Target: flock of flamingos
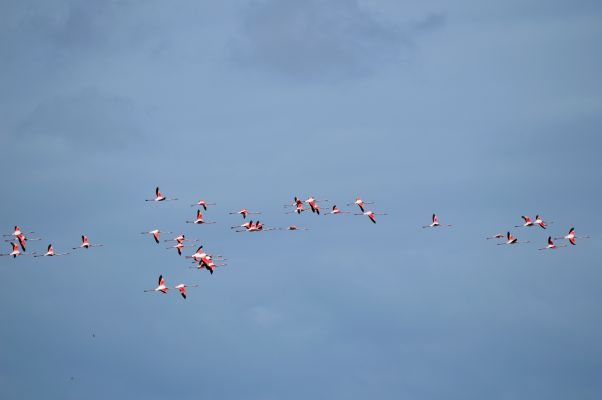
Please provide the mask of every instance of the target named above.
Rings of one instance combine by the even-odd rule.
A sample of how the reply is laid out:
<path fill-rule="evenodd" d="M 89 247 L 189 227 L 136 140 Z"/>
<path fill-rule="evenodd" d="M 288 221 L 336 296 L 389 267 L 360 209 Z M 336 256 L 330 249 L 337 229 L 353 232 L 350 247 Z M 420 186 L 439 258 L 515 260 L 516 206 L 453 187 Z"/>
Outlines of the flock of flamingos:
<path fill-rule="evenodd" d="M 34 257 L 49 257 L 69 255 L 71 252 L 55 252 L 53 245 L 49 244 L 45 253 L 34 252 L 26 253 L 26 241 L 38 241 L 42 238 L 33 238 L 26 236 L 35 232 L 24 232 L 19 226 L 15 226 L 12 233 L 3 235 L 12 247 L 12 252 L 0 254 L 0 256 L 11 256 L 15 258 L 22 255 L 30 255 Z M 207 269 L 212 275 L 216 267 L 226 265 L 224 256 L 206 253 L 201 244 L 192 255 L 184 257 L 195 263 L 198 269 Z M 340 210 L 335 204 L 325 215 L 349 214 L 367 216 L 372 223 L 376 224 L 376 215 L 387 215 L 386 213 L 370 211 L 366 206 L 375 203 L 363 201 L 359 196 L 355 201 L 346 206 L 357 206 L 361 212 L 357 213 L 346 210 Z M 250 220 L 240 225 L 230 227 L 237 233 L 250 233 L 280 230 L 307 230 L 307 228 L 291 225 L 285 228 L 266 227 L 258 220 Z M 306 201 L 295 197 L 293 203 L 284 205 L 288 209 L 287 214 L 295 213 L 300 214 L 308 210 L 320 216 L 319 201 L 328 202 L 328 200 L 318 200 L 310 196 Z M 574 227 L 570 229 L 566 236 L 553 238 L 548 236 L 547 245 L 538 250 L 552 250 L 568 246 L 566 244 L 556 245 L 553 240 L 566 240 L 572 245 L 576 245 L 576 239 L 586 239 L 590 236 L 576 236 Z M 165 280 L 161 274 L 158 279 L 158 284 L 156 288 L 147 290 L 144 292 L 159 292 L 165 294 L 171 289 L 178 290 L 182 297 L 186 299 L 186 289 L 199 286 L 181 283 L 171 288 L 166 285 Z M 198 208 L 195 219 L 185 222 L 193 224 L 214 224 L 215 221 L 205 221 L 201 207 L 205 212 L 209 206 L 217 205 L 201 200 L 190 206 Z M 199 241 L 186 238 L 183 233 L 174 238 L 163 241 L 176 243 L 166 249 L 175 249 L 181 257 L 183 248 L 195 247 L 184 243 L 191 243 Z M 529 243 L 529 241 L 520 241 L 508 231 L 506 234 L 499 233 L 485 239 L 501 240 L 497 245 L 515 245 L 523 243 Z M 531 227 L 538 227 L 545 230 L 551 222 L 546 222 L 538 215 L 533 220 L 524 214 L 522 223 L 514 228 Z M 94 247 L 102 247 L 104 244 L 92 244 L 85 234 L 81 236 L 81 244 L 71 250 L 87 249 Z M 148 202 L 174 201 L 179 199 L 165 197 L 157 186 L 154 198 L 145 200 Z M 150 234 L 157 244 L 161 243 L 160 237 L 161 233 L 170 234 L 174 233 L 155 229 L 141 234 Z M 422 228 L 450 227 L 453 225 L 441 224 L 437 215 L 433 214 L 431 223 Z M 248 215 L 258 215 L 262 212 L 250 211 L 244 208 L 238 211 L 229 212 L 229 214 L 240 214 L 245 222 Z M 309 209 L 304 208 L 307 204 Z"/>

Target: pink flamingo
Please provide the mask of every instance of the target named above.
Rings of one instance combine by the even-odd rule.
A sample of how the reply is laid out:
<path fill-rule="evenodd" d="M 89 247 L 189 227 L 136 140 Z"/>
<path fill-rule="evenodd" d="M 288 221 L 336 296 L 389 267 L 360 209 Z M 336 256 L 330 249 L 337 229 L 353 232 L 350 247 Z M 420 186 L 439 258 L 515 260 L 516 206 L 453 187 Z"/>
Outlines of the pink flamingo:
<path fill-rule="evenodd" d="M 70 254 L 69 252 L 63 253 L 55 253 L 54 249 L 52 245 L 53 244 L 49 244 L 47 248 L 47 252 L 43 254 L 33 253 L 32 255 L 35 257 L 42 257 L 61 256 Z"/>
<path fill-rule="evenodd" d="M 335 205 L 333 205 L 332 209 L 330 212 L 323 214 L 326 215 L 332 215 L 345 214 L 349 214 L 352 212 L 348 211 L 342 211 Z"/>
<path fill-rule="evenodd" d="M 432 217 L 432 223 L 429 225 L 423 226 L 423 228 L 427 228 L 444 227 L 450 227 L 453 225 L 444 225 L 440 224 L 438 220 L 438 216 L 435 214 L 433 214 Z"/>
<path fill-rule="evenodd" d="M 165 281 L 162 275 L 160 275 L 158 281 L 158 286 L 154 289 L 143 290 L 145 291 L 143 292 L 160 292 L 164 294 L 166 294 L 169 289 L 165 284 Z"/>
<path fill-rule="evenodd" d="M 75 247 L 71 249 L 75 250 L 84 248 L 87 249 L 91 247 L 102 247 L 105 245 L 101 244 L 90 244 L 88 237 L 86 235 L 82 235 L 81 237 L 82 243 L 79 247 Z"/>
<path fill-rule="evenodd" d="M 367 212 L 353 214 L 356 215 L 364 215 L 368 216 L 371 221 L 375 224 L 376 224 L 376 220 L 375 215 L 389 215 L 386 213 L 378 213 L 371 211 L 365 211 Z"/>
<path fill-rule="evenodd" d="M 358 206 L 362 212 L 365 212 L 364 206 L 367 204 L 376 204 L 373 202 L 365 202 L 359 197 L 357 197 L 354 203 L 350 203 L 346 205 L 349 206 L 354 205 L 358 205 Z"/>
<path fill-rule="evenodd" d="M 214 224 L 217 222 L 213 221 L 207 221 L 203 220 L 203 216 L 201 211 L 199 210 L 197 210 L 197 216 L 195 221 L 186 221 L 186 223 L 199 224 Z"/>
<path fill-rule="evenodd" d="M 186 288 L 193 287 L 197 287 L 200 285 L 187 285 L 183 283 L 181 283 L 177 285 L 173 288 L 179 290 L 180 293 L 183 298 L 186 299 L 187 295 L 186 294 Z"/>
<path fill-rule="evenodd" d="M 21 255 L 28 255 L 26 254 L 22 254 L 19 250 L 19 244 L 15 242 L 13 242 L 11 243 L 12 247 L 12 252 L 10 253 L 6 253 L 0 254 L 0 256 L 11 256 L 14 258 L 15 258 Z"/>
<path fill-rule="evenodd" d="M 547 225 L 554 223 L 552 222 L 554 221 L 544 222 L 543 219 L 538 215 L 537 214 L 534 223 L 535 224 L 539 225 L 542 229 L 546 229 Z"/>
<path fill-rule="evenodd" d="M 512 245 L 522 243 L 531 243 L 528 241 L 518 241 L 518 239 L 513 237 L 513 235 L 509 232 L 507 232 L 507 241 L 503 243 L 497 243 L 497 245 Z"/>
<path fill-rule="evenodd" d="M 548 243 L 546 247 L 538 249 L 541 250 L 556 249 L 562 247 L 566 247 L 566 245 L 555 245 L 553 241 L 551 236 L 549 236 L 548 239 L 547 243 Z"/>
<path fill-rule="evenodd" d="M 572 227 L 571 228 L 566 236 L 558 238 L 555 238 L 556 240 L 565 239 L 569 241 L 571 245 L 576 245 L 576 240 L 577 238 L 582 239 L 588 239 L 591 237 L 589 236 L 576 236 L 575 233 L 575 229 L 576 228 Z"/>
<path fill-rule="evenodd" d="M 256 214 L 261 214 L 261 212 L 253 212 L 249 211 L 245 208 L 244 208 L 239 211 L 235 212 L 229 212 L 230 215 L 235 214 L 241 214 L 243 217 L 243 219 L 246 219 L 247 215 Z"/>
<path fill-rule="evenodd" d="M 141 234 L 152 234 L 153 237 L 156 243 L 159 243 L 160 241 L 160 234 L 163 233 L 173 233 L 171 232 L 162 232 L 162 231 L 158 229 L 156 229 L 146 232 L 141 232 Z"/>
<path fill-rule="evenodd" d="M 193 204 L 191 204 L 191 207 L 200 206 L 201 208 L 202 206 L 205 211 L 207 210 L 207 206 L 212 205 L 216 205 L 216 203 L 209 203 L 204 200 L 199 200 L 197 203 Z"/>
<path fill-rule="evenodd" d="M 163 195 L 160 191 L 159 186 L 158 188 L 157 186 L 155 191 L 156 197 L 153 199 L 146 199 L 147 202 L 151 201 L 155 202 L 168 201 L 179 200 L 176 198 L 168 198 Z"/>

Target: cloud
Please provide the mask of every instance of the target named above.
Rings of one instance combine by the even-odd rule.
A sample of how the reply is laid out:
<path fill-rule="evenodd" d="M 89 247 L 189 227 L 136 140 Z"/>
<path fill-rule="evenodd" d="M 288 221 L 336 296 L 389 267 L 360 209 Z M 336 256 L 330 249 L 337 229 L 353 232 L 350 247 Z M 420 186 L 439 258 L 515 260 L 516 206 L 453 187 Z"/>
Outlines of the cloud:
<path fill-rule="evenodd" d="M 240 36 L 235 39 L 232 48 L 235 61 L 240 64 L 307 80 L 336 79 L 369 75 L 386 66 L 403 60 L 404 50 L 409 51 L 413 46 L 412 37 L 417 30 L 433 29 L 442 25 L 445 20 L 442 14 L 429 14 L 425 20 L 404 25 L 400 23 L 391 24 L 378 20 L 359 6 L 357 0 L 336 0 L 327 2 L 318 0 L 292 1 L 265 0 L 252 2 L 245 13 Z"/>

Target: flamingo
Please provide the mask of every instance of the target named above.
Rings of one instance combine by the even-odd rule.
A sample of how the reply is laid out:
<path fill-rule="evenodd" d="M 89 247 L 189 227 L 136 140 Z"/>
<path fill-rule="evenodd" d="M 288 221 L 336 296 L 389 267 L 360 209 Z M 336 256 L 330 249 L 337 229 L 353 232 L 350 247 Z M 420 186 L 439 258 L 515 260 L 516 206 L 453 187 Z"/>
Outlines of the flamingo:
<path fill-rule="evenodd" d="M 357 197 L 354 203 L 350 203 L 346 205 L 349 206 L 354 205 L 358 205 L 358 206 L 362 212 L 365 212 L 364 206 L 367 204 L 374 204 L 374 202 L 365 202 L 359 197 Z"/>
<path fill-rule="evenodd" d="M 207 206 L 212 205 L 216 205 L 216 203 L 209 203 L 204 200 L 200 199 L 197 203 L 193 204 L 191 204 L 191 207 L 200 206 L 201 208 L 202 206 L 205 211 L 207 210 Z"/>
<path fill-rule="evenodd" d="M 235 232 L 252 232 L 271 231 L 278 229 L 276 228 L 268 228 L 264 227 L 262 223 L 258 220 L 257 222 L 249 224 L 250 225 L 243 230 L 236 230 Z"/>
<path fill-rule="evenodd" d="M 162 275 L 160 275 L 158 279 L 158 286 L 154 289 L 143 290 L 145 291 L 143 292 L 161 292 L 164 294 L 166 294 L 169 289 L 165 284 L 165 281 Z"/>
<path fill-rule="evenodd" d="M 168 247 L 165 249 L 170 249 L 175 248 L 180 256 L 182 255 L 182 248 L 189 247 L 194 247 L 191 245 L 185 245 L 184 246 L 183 241 L 178 241 L 176 245 Z"/>
<path fill-rule="evenodd" d="M 348 211 L 342 211 L 335 205 L 333 205 L 332 210 L 324 215 L 332 215 L 345 214 L 349 214 L 352 212 Z"/>
<path fill-rule="evenodd" d="M 507 232 L 507 241 L 503 243 L 497 243 L 497 245 L 512 245 L 522 243 L 529 243 L 529 241 L 523 241 L 525 242 L 518 241 L 518 239 L 513 237 L 513 235 L 509 232 Z"/>
<path fill-rule="evenodd" d="M 203 220 L 203 216 L 201 211 L 199 210 L 197 210 L 197 215 L 196 220 L 192 221 L 186 221 L 186 223 L 199 224 L 214 224 L 217 222 L 213 221 L 207 221 Z"/>
<path fill-rule="evenodd" d="M 576 240 L 577 238 L 582 239 L 588 239 L 591 237 L 589 236 L 576 236 L 575 233 L 575 229 L 576 228 L 572 227 L 571 228 L 566 236 L 558 238 L 554 238 L 557 240 L 563 239 L 567 239 L 571 244 L 572 245 L 576 245 Z"/>
<path fill-rule="evenodd" d="M 200 246 L 199 246 L 195 253 L 190 256 L 186 256 L 186 258 L 190 258 L 197 262 L 203 259 L 204 258 L 211 260 L 214 258 L 220 260 L 226 260 L 220 255 L 211 255 L 206 253 L 203 249 L 203 245 L 202 245 Z"/>
<path fill-rule="evenodd" d="M 281 228 L 281 229 L 290 231 L 303 230 L 309 230 L 309 228 L 301 227 L 297 227 L 297 226 L 293 224 L 286 228 Z"/>
<path fill-rule="evenodd" d="M 19 226 L 15 226 L 14 229 L 13 233 L 9 234 L 3 234 L 2 236 L 8 237 L 9 236 L 16 236 L 29 234 L 34 233 L 36 233 L 32 231 L 28 232 L 23 232 Z"/>
<path fill-rule="evenodd" d="M 376 224 L 375 214 L 376 215 L 389 215 L 386 213 L 378 213 L 371 211 L 365 211 L 367 212 L 353 214 L 356 215 L 364 215 L 368 216 L 371 221 L 375 224 Z"/>
<path fill-rule="evenodd" d="M 243 217 L 245 220 L 247 215 L 256 214 L 261 214 L 261 212 L 253 212 L 249 211 L 245 208 L 244 208 L 239 211 L 235 212 L 229 212 L 230 215 L 237 214 L 241 214 Z"/>
<path fill-rule="evenodd" d="M 249 221 L 244 223 L 244 224 L 236 226 L 231 226 L 231 229 L 236 229 L 241 228 L 246 229 L 250 228 L 251 225 L 253 225 L 253 220 L 251 220 Z"/>
<path fill-rule="evenodd" d="M 445 227 L 450 227 L 453 225 L 444 225 L 440 224 L 438 220 L 438 216 L 435 214 L 433 214 L 432 217 L 432 223 L 429 225 L 423 226 L 423 228 Z"/>
<path fill-rule="evenodd" d="M 228 264 L 223 263 L 219 264 L 215 264 L 213 260 L 212 259 L 208 257 L 204 257 L 199 260 L 197 268 L 199 270 L 204 268 L 207 269 L 212 275 L 216 266 L 225 266 Z"/>
<path fill-rule="evenodd" d="M 156 197 L 153 199 L 147 199 L 144 201 L 151 202 L 149 201 L 159 202 L 164 201 L 168 201 L 179 200 L 176 198 L 168 198 L 163 195 L 160 191 L 159 186 L 158 188 L 157 186 L 155 191 Z"/>
<path fill-rule="evenodd" d="M 194 239 L 187 239 L 184 234 L 181 234 L 176 237 L 172 239 L 166 240 L 163 241 L 166 242 L 172 242 L 170 241 L 183 242 L 187 241 L 190 242 L 198 242 L 198 240 Z"/>
<path fill-rule="evenodd" d="M 71 249 L 75 250 L 83 248 L 87 249 L 91 247 L 102 247 L 105 245 L 101 244 L 90 244 L 88 237 L 86 235 L 82 235 L 81 237 L 82 243 L 79 247 L 75 247 Z"/>
<path fill-rule="evenodd" d="M 35 257 L 44 257 L 57 256 L 61 256 L 70 254 L 70 252 L 62 253 L 55 253 L 54 249 L 52 245 L 53 244 L 49 244 L 47 248 L 47 252 L 43 254 L 33 253 L 32 255 Z"/>
<path fill-rule="evenodd" d="M 163 232 L 159 229 L 155 229 L 147 232 L 141 232 L 141 234 L 152 234 L 152 235 L 154 239 L 157 244 L 160 242 L 160 234 L 163 233 L 173 233 L 171 232 Z"/>
<path fill-rule="evenodd" d="M 295 213 L 300 214 L 306 210 L 303 207 L 303 202 L 296 197 L 295 196 L 296 204 L 292 207 L 295 207 L 295 210 L 286 212 L 286 214 L 288 214 Z"/>
<path fill-rule="evenodd" d="M 531 220 L 529 216 L 524 215 L 520 217 L 524 220 L 524 224 L 515 226 L 516 227 L 530 227 L 534 226 L 534 222 Z"/>
<path fill-rule="evenodd" d="M 546 222 L 538 215 L 537 214 L 534 223 L 535 224 L 539 225 L 542 229 L 546 229 L 547 225 L 551 224 L 554 222 L 552 221 Z"/>
<path fill-rule="evenodd" d="M 16 237 L 17 240 L 21 247 L 23 252 L 27 251 L 26 250 L 26 242 L 29 241 L 34 241 L 41 240 L 41 238 L 32 238 L 26 237 L 23 233 L 19 233 Z M 14 239 L 9 239 L 11 240 L 6 240 L 4 241 L 8 242 L 12 243 Z"/>
<path fill-rule="evenodd" d="M 186 288 L 191 287 L 197 287 L 200 285 L 187 285 L 183 283 L 181 283 L 177 285 L 173 288 L 179 290 L 180 293 L 183 298 L 186 299 L 187 295 L 186 294 Z"/>
<path fill-rule="evenodd" d="M 497 233 L 499 234 L 496 234 L 490 237 L 486 237 L 487 240 L 494 239 L 501 239 L 505 237 L 506 236 L 502 233 Z"/>
<path fill-rule="evenodd" d="M 13 242 L 11 243 L 12 247 L 12 252 L 10 253 L 4 253 L 0 254 L 0 256 L 11 256 L 14 258 L 19 257 L 17 256 L 22 255 L 19 249 L 19 244 L 15 242 Z"/>
<path fill-rule="evenodd" d="M 555 245 L 553 241 L 551 236 L 549 236 L 548 239 L 547 243 L 548 243 L 546 247 L 542 248 L 538 249 L 540 250 L 555 249 L 562 247 L 566 247 L 566 245 Z"/>
<path fill-rule="evenodd" d="M 319 216 L 320 212 L 320 209 L 317 203 L 319 201 L 312 196 L 311 196 L 303 202 L 308 203 L 310 207 L 312 211 L 312 212 L 317 213 Z M 326 202 L 329 200 L 320 200 Z"/>

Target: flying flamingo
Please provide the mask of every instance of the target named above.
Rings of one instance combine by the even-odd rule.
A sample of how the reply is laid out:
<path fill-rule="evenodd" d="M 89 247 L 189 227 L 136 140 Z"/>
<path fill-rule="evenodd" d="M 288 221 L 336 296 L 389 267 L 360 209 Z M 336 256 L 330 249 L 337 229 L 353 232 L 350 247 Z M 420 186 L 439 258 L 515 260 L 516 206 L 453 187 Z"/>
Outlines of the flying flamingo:
<path fill-rule="evenodd" d="M 524 220 L 524 224 L 515 226 L 516 227 L 530 227 L 534 226 L 534 222 L 531 220 L 529 216 L 524 215 L 520 217 Z"/>
<path fill-rule="evenodd" d="M 205 268 L 206 269 L 212 274 L 217 266 L 224 266 L 228 265 L 224 263 L 219 264 L 215 264 L 213 260 L 211 258 L 205 257 L 201 259 L 200 259 L 198 263 L 197 269 L 201 269 Z"/>
<path fill-rule="evenodd" d="M 518 240 L 518 239 L 513 237 L 513 235 L 509 232 L 507 232 L 507 241 L 503 243 L 497 243 L 497 245 L 512 245 L 522 243 L 529 243 L 529 241 L 523 241 L 525 242 L 519 241 Z"/>
<path fill-rule="evenodd" d="M 191 204 L 191 207 L 200 206 L 201 208 L 202 206 L 205 211 L 207 210 L 207 206 L 212 205 L 216 205 L 216 203 L 208 203 L 204 200 L 199 200 L 197 203 L 193 204 Z"/>
<path fill-rule="evenodd" d="M 534 223 L 535 224 L 539 225 L 542 229 L 546 229 L 547 225 L 551 224 L 554 222 L 552 221 L 546 222 L 538 215 L 537 214 Z"/>
<path fill-rule="evenodd" d="M 183 242 L 187 241 L 190 242 L 198 242 L 198 240 L 194 239 L 187 239 L 184 234 L 181 234 L 176 237 L 172 239 L 166 240 L 163 241 L 166 242 L 172 242 L 170 241 Z"/>
<path fill-rule="evenodd" d="M 589 236 L 576 236 L 575 233 L 575 229 L 573 226 L 569 231 L 569 232 L 566 236 L 558 238 L 554 238 L 557 240 L 563 239 L 567 239 L 571 244 L 572 245 L 576 245 L 576 240 L 577 238 L 582 239 L 588 239 L 591 237 Z"/>
<path fill-rule="evenodd" d="M 197 287 L 200 285 L 187 285 L 183 283 L 177 285 L 173 288 L 179 290 L 180 293 L 183 298 L 186 299 L 187 295 L 186 294 L 186 288 L 189 287 Z"/>
<path fill-rule="evenodd" d="M 8 237 L 9 236 L 18 236 L 22 234 L 24 235 L 34 233 L 36 233 L 32 231 L 28 232 L 23 232 L 19 226 L 15 226 L 14 229 L 13 233 L 9 234 L 3 234 L 2 236 Z"/>
<path fill-rule="evenodd" d="M 251 220 L 249 221 L 244 223 L 244 224 L 237 226 L 231 226 L 231 229 L 237 229 L 241 228 L 246 229 L 250 228 L 251 225 L 253 225 L 253 220 Z"/>
<path fill-rule="evenodd" d="M 235 214 L 241 214 L 243 217 L 245 220 L 247 215 L 256 214 L 261 214 L 261 212 L 253 212 L 249 211 L 245 208 L 244 208 L 239 211 L 235 212 L 229 212 L 230 215 Z"/>
<path fill-rule="evenodd" d="M 11 243 L 12 247 L 12 252 L 10 253 L 4 253 L 0 254 L 0 256 L 11 256 L 14 258 L 19 257 L 17 256 L 22 255 L 20 251 L 19 250 L 19 244 L 15 242 L 13 242 Z M 27 254 L 22 254 L 25 255 Z"/>
<path fill-rule="evenodd" d="M 324 215 L 332 215 L 345 214 L 349 214 L 352 212 L 348 211 L 342 211 L 335 205 L 333 205 L 332 210 Z"/>
<path fill-rule="evenodd" d="M 356 215 L 364 215 L 368 216 L 373 223 L 376 224 L 375 214 L 376 215 L 389 215 L 386 213 L 378 213 L 371 211 L 365 211 L 367 212 L 353 214 Z"/>
<path fill-rule="evenodd" d="M 214 224 L 217 222 L 213 221 L 207 221 L 203 220 L 203 216 L 201 211 L 199 210 L 197 210 L 197 215 L 196 220 L 192 221 L 186 221 L 186 223 L 199 224 Z"/>
<path fill-rule="evenodd" d="M 507 236 L 502 233 L 497 233 L 499 234 L 496 234 L 490 237 L 486 237 L 487 240 L 494 239 L 501 239 L 505 237 L 505 236 Z"/>
<path fill-rule="evenodd" d="M 296 208 L 294 209 L 296 210 L 286 212 L 286 214 L 288 214 L 295 213 L 300 214 L 306 210 L 303 207 L 303 202 L 296 197 L 295 198 L 295 205 L 291 206 Z M 291 205 L 286 205 L 289 206 Z"/>
<path fill-rule="evenodd" d="M 195 253 L 190 256 L 186 256 L 186 258 L 192 258 L 196 263 L 204 258 L 206 258 L 210 260 L 214 258 L 220 260 L 226 260 L 220 255 L 211 255 L 206 253 L 203 249 L 203 245 L 199 246 Z"/>
<path fill-rule="evenodd" d="M 101 244 L 90 244 L 88 237 L 85 235 L 83 235 L 81 236 L 82 244 L 78 247 L 71 248 L 75 250 L 83 248 L 87 249 L 91 247 L 102 247 L 105 245 Z"/>
<path fill-rule="evenodd" d="M 178 241 L 176 245 L 168 247 L 168 248 L 165 249 L 170 249 L 175 248 L 180 256 L 182 255 L 182 248 L 189 247 L 194 247 L 191 245 L 185 245 L 184 246 L 183 241 Z"/>
<path fill-rule="evenodd" d="M 432 223 L 429 225 L 423 226 L 423 228 L 445 227 L 450 227 L 453 225 L 444 225 L 440 224 L 438 220 L 438 216 L 435 214 L 433 214 L 432 217 Z"/>
<path fill-rule="evenodd" d="M 309 204 L 310 208 L 311 208 L 312 212 L 317 213 L 319 216 L 320 212 L 320 209 L 317 203 L 319 201 L 312 196 L 309 197 L 309 198 L 305 200 L 305 203 Z M 320 201 L 326 202 L 329 200 L 321 200 Z"/>
<path fill-rule="evenodd" d="M 282 230 L 296 231 L 297 230 L 309 230 L 309 228 L 302 227 L 298 227 L 295 225 L 290 225 L 289 227 L 285 228 L 279 228 Z"/>
<path fill-rule="evenodd" d="M 16 237 L 17 240 L 21 247 L 23 252 L 27 251 L 26 250 L 26 242 L 29 241 L 34 241 L 41 240 L 41 238 L 32 238 L 26 237 L 23 233 L 19 233 Z M 13 239 L 9 239 L 11 240 L 4 240 L 7 242 L 11 242 L 12 244 Z"/>
<path fill-rule="evenodd" d="M 362 212 L 365 212 L 364 206 L 367 204 L 374 204 L 374 202 L 365 202 L 359 197 L 357 197 L 354 203 L 350 203 L 346 205 L 349 206 L 354 205 L 358 205 L 358 206 Z"/>
<path fill-rule="evenodd" d="M 42 257 L 57 256 L 61 256 L 70 254 L 70 252 L 62 253 L 55 253 L 54 249 L 52 245 L 53 244 L 49 244 L 47 248 L 47 252 L 43 254 L 33 253 L 32 255 L 35 257 Z"/>
<path fill-rule="evenodd" d="M 258 220 L 257 222 L 249 224 L 250 225 L 243 230 L 236 230 L 235 232 L 254 232 L 269 231 L 273 231 L 278 229 L 276 228 L 270 228 L 264 227 L 262 223 Z"/>
<path fill-rule="evenodd" d="M 160 241 L 160 234 L 163 233 L 173 233 L 171 232 L 162 232 L 162 231 L 158 229 L 156 229 L 146 232 L 141 232 L 141 234 L 152 234 L 153 237 L 156 243 L 159 243 Z"/>
<path fill-rule="evenodd" d="M 153 199 L 146 199 L 145 201 L 149 202 L 150 201 L 159 202 L 164 201 L 168 201 L 179 200 L 176 198 L 168 198 L 163 195 L 160 191 L 159 187 L 156 187 L 155 194 L 156 192 L 156 197 Z"/>
<path fill-rule="evenodd" d="M 144 292 L 161 292 L 164 294 L 166 294 L 169 288 L 165 285 L 165 281 L 162 275 L 160 275 L 158 281 L 158 286 L 154 289 L 144 290 Z"/>
<path fill-rule="evenodd" d="M 562 247 L 566 247 L 566 245 L 555 245 L 553 241 L 551 236 L 549 236 L 548 239 L 548 243 L 546 247 L 538 249 L 540 250 L 555 249 Z"/>

